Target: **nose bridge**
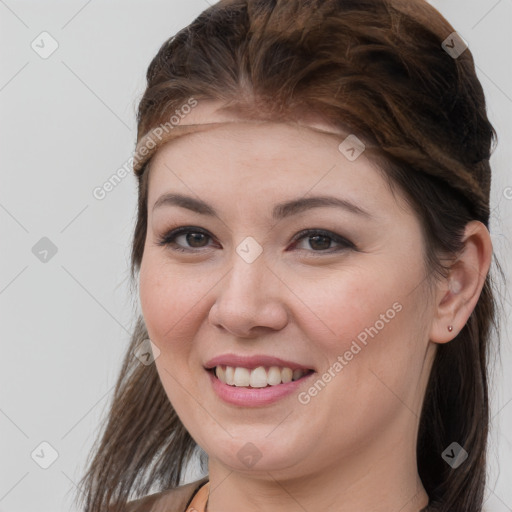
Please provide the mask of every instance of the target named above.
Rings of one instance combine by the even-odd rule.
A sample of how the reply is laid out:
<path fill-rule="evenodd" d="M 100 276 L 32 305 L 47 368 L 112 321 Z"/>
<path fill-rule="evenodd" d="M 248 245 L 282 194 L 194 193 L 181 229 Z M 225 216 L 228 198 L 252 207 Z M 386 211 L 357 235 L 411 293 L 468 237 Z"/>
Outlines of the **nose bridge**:
<path fill-rule="evenodd" d="M 247 307 L 256 307 L 264 302 L 265 297 L 270 298 L 271 291 L 273 287 L 269 286 L 269 274 L 273 274 L 266 264 L 263 252 L 263 247 L 254 239 L 249 237 L 244 240 L 236 247 L 231 260 L 232 267 L 225 285 L 224 293 L 233 299 L 238 301 L 242 299 Z"/>
<path fill-rule="evenodd" d="M 254 240 L 249 237 L 236 246 L 231 261 L 231 269 L 219 285 L 219 289 L 215 303 L 210 312 L 210 321 L 239 336 L 247 335 L 253 327 L 268 327 L 274 329 L 281 329 L 286 323 L 288 317 L 283 299 L 280 295 L 279 280 L 268 266 L 263 254 L 263 248 Z"/>

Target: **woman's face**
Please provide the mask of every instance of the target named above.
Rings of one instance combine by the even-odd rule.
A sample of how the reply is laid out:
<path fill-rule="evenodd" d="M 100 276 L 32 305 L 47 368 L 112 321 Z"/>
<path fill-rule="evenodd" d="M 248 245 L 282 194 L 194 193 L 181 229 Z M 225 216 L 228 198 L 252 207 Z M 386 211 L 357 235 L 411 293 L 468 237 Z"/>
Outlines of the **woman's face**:
<path fill-rule="evenodd" d="M 383 177 L 362 153 L 359 157 L 344 143 L 345 136 L 327 135 L 289 125 L 244 123 L 224 126 L 184 136 L 165 145 L 156 153 L 150 170 L 147 235 L 140 273 L 140 295 L 142 310 L 150 338 L 160 351 L 155 364 L 169 400 L 192 437 L 209 455 L 210 462 L 234 471 L 271 472 L 275 477 L 314 474 L 349 461 L 354 475 L 383 457 L 405 453 L 414 457 L 417 422 L 433 354 L 429 333 L 433 315 L 428 305 L 423 240 L 418 219 L 389 189 Z M 183 124 L 218 121 L 214 115 L 206 115 L 200 104 Z M 177 194 L 190 198 L 179 205 L 166 194 Z M 208 367 L 221 366 L 221 381 Z M 168 232 L 181 227 L 188 228 L 173 237 Z M 330 198 L 331 204 L 314 201 L 314 197 Z"/>

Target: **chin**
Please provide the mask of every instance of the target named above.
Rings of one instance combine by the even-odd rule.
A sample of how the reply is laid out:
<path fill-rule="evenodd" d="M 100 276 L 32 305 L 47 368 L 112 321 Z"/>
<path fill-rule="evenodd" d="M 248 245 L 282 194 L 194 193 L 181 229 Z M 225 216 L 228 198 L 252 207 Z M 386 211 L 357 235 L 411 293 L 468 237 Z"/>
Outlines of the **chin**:
<path fill-rule="evenodd" d="M 268 429 L 259 436 L 246 436 L 242 440 L 232 439 L 226 443 L 222 443 L 223 452 L 218 452 L 219 444 L 216 444 L 213 450 L 209 452 L 211 458 L 215 458 L 231 470 L 239 472 L 249 472 L 252 474 L 280 471 L 285 471 L 299 463 L 297 456 L 300 452 L 302 448 L 300 443 L 296 446 L 284 446 L 278 442 L 277 436 L 273 441 L 268 439 Z"/>

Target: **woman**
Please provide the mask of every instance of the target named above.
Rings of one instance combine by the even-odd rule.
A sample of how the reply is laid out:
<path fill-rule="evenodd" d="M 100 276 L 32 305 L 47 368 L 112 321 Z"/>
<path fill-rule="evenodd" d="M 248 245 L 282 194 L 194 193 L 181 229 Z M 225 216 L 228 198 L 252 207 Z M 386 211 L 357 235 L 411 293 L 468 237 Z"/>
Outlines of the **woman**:
<path fill-rule="evenodd" d="M 498 328 L 490 272 L 492 249 L 489 231 L 490 155 L 495 134 L 486 114 L 485 101 L 469 49 L 450 24 L 423 0 L 299 1 L 221 0 L 163 45 L 147 70 L 147 88 L 139 106 L 137 147 L 134 162 L 139 188 L 138 214 L 133 241 L 132 276 L 138 278 L 141 314 L 120 374 L 108 420 L 84 482 L 85 512 L 114 511 L 355 511 L 481 511 L 485 481 L 485 453 L 488 427 L 487 354 L 492 325 Z M 204 477 L 182 486 L 184 470 L 200 452 Z"/>

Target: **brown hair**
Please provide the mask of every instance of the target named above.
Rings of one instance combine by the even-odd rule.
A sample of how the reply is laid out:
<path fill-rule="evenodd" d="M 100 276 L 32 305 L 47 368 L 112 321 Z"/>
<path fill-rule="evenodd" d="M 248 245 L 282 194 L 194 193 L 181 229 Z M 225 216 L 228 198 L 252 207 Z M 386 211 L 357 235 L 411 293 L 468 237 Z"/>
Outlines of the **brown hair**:
<path fill-rule="evenodd" d="M 436 9 L 422 0 L 221 0 L 163 44 L 147 70 L 147 87 L 138 109 L 138 140 L 166 120 L 191 98 L 220 100 L 245 115 L 281 119 L 301 119 L 308 111 L 377 145 L 375 156 L 392 189 L 401 191 L 421 221 L 426 243 L 425 263 L 430 282 L 447 275 L 446 255 L 457 255 L 463 247 L 462 236 L 467 222 L 478 219 L 489 228 L 490 157 L 496 134 L 487 117 L 485 99 L 469 49 L 455 59 L 442 48 L 442 42 L 455 31 Z M 486 449 L 489 419 L 488 398 L 488 360 L 492 325 L 499 333 L 499 319 L 492 278 L 488 275 L 476 306 L 463 330 L 449 343 L 438 346 L 423 405 L 417 443 L 418 472 L 431 501 L 424 511 L 481 512 L 486 470 Z M 120 373 L 104 429 L 91 454 L 95 454 L 81 483 L 86 512 L 121 511 L 129 498 L 180 485 L 184 469 L 198 448 L 172 408 L 153 365 L 143 366 L 132 352 L 149 335 L 140 315 Z M 146 238 L 148 169 L 146 164 L 138 174 L 138 213 L 132 245 L 132 282 L 140 267 Z M 455 440 L 470 454 L 464 464 L 454 471 L 440 455 Z"/>

